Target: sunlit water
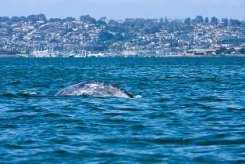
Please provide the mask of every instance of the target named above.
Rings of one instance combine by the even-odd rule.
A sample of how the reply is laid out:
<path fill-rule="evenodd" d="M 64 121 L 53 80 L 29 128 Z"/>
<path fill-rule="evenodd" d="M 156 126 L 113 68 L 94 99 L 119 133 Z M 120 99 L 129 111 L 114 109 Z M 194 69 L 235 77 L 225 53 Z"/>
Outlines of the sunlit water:
<path fill-rule="evenodd" d="M 104 163 L 166 162 L 175 163 L 236 162 L 245 163 L 245 58 L 238 57 L 230 58 L 106 58 L 100 59 L 96 58 L 86 59 L 46 59 L 0 58 L 0 162 L 12 162 L 33 163 L 37 162 L 50 163 L 93 162 Z M 54 96 L 58 91 L 70 85 L 91 80 L 104 81 L 118 86 L 138 97 L 133 99 L 117 98 L 71 97 L 58 97 Z"/>

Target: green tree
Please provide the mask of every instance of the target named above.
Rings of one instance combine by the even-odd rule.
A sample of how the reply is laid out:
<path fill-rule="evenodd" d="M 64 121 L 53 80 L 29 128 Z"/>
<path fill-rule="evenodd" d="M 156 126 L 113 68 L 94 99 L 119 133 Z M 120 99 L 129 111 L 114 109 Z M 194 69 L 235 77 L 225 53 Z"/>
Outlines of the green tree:
<path fill-rule="evenodd" d="M 9 20 L 12 22 L 20 22 L 21 20 L 21 18 L 16 16 L 14 16 Z"/>
<path fill-rule="evenodd" d="M 68 17 L 63 20 L 67 22 L 72 22 L 76 20 L 74 17 Z"/>
<path fill-rule="evenodd" d="M 159 26 L 162 27 L 164 23 L 164 22 L 163 18 L 160 18 L 159 22 Z"/>
<path fill-rule="evenodd" d="M 230 25 L 233 26 L 240 26 L 241 24 L 241 23 L 239 20 L 235 19 L 230 19 Z"/>
<path fill-rule="evenodd" d="M 209 22 L 209 18 L 207 16 L 204 21 L 207 25 Z"/>
<path fill-rule="evenodd" d="M 33 22 L 40 21 L 45 21 L 46 23 L 47 20 L 44 14 L 40 14 L 36 15 L 31 15 L 27 17 L 27 21 Z"/>
<path fill-rule="evenodd" d="M 8 17 L 0 17 L 0 22 L 6 22 L 10 20 L 10 18 Z"/>
<path fill-rule="evenodd" d="M 221 21 L 223 26 L 228 26 L 229 21 L 228 20 L 227 18 L 222 18 L 222 20 Z"/>
<path fill-rule="evenodd" d="M 218 18 L 214 17 L 212 17 L 210 23 L 213 25 L 218 25 L 219 21 Z"/>
<path fill-rule="evenodd" d="M 184 20 L 184 24 L 188 26 L 192 25 L 191 24 L 191 18 L 187 18 Z"/>
<path fill-rule="evenodd" d="M 196 16 L 196 18 L 194 20 L 195 23 L 199 24 L 204 22 L 204 20 L 202 16 Z"/>
<path fill-rule="evenodd" d="M 95 24 L 93 23 L 96 23 L 96 19 L 91 17 L 90 15 L 83 15 L 85 16 L 81 16 L 80 19 L 81 22 L 91 23 Z"/>
<path fill-rule="evenodd" d="M 164 25 L 168 25 L 169 23 L 168 19 L 167 18 L 166 16 L 164 20 Z"/>

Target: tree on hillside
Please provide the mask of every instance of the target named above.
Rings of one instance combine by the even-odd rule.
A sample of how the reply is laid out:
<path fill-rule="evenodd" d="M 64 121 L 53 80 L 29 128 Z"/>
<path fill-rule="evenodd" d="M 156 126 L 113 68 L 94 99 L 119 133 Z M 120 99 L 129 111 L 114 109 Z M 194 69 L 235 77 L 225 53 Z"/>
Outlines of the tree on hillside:
<path fill-rule="evenodd" d="M 196 16 L 196 17 L 193 21 L 194 23 L 199 24 L 204 22 L 204 20 L 202 16 Z"/>
<path fill-rule="evenodd" d="M 90 15 L 83 15 L 85 16 L 81 16 L 80 19 L 81 22 L 91 23 L 95 24 L 93 23 L 96 23 L 96 19 L 91 17 Z"/>
<path fill-rule="evenodd" d="M 214 17 L 212 17 L 210 23 L 213 25 L 218 25 L 219 21 L 218 18 Z"/>
<path fill-rule="evenodd" d="M 0 22 L 6 22 L 10 20 L 10 18 L 8 17 L 0 17 Z"/>
<path fill-rule="evenodd" d="M 66 22 L 72 22 L 76 20 L 74 17 L 68 17 L 63 20 Z"/>
<path fill-rule="evenodd" d="M 223 26 L 228 26 L 229 21 L 228 20 L 227 18 L 222 18 L 222 20 L 221 21 Z"/>
<path fill-rule="evenodd" d="M 241 23 L 239 20 L 235 19 L 230 19 L 230 25 L 233 26 L 240 26 L 241 24 Z"/>
<path fill-rule="evenodd" d="M 184 24 L 188 26 L 192 25 L 191 24 L 191 18 L 187 18 L 184 20 Z"/>
<path fill-rule="evenodd" d="M 31 15 L 27 17 L 27 21 L 33 22 L 42 21 L 46 22 L 47 20 L 45 15 L 43 14 L 40 14 L 36 15 Z"/>
<path fill-rule="evenodd" d="M 204 21 L 207 25 L 209 22 L 209 18 L 207 16 Z"/>

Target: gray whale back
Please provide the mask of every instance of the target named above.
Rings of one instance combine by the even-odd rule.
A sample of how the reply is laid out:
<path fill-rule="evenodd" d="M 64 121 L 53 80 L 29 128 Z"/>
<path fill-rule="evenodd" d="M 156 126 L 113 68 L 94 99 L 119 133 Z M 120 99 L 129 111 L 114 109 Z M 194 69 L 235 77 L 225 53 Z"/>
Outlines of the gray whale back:
<path fill-rule="evenodd" d="M 66 88 L 60 91 L 55 95 L 58 96 L 84 96 L 101 97 L 114 97 L 129 98 L 133 98 L 133 96 L 129 93 L 114 85 L 108 83 L 100 82 L 87 82 L 83 83 L 79 83 Z"/>

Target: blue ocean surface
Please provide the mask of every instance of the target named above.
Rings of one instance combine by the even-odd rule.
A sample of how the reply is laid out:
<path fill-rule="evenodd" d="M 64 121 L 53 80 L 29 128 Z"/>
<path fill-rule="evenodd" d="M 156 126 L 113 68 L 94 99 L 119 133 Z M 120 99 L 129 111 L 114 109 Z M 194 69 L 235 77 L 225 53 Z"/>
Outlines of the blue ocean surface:
<path fill-rule="evenodd" d="M 70 58 L 57 58 L 53 59 L 47 58 L 38 59 L 34 58 L 0 58 L 0 163 L 245 163 L 245 57 L 216 57 L 184 58 L 178 57 L 176 58 L 84 58 L 80 59 Z M 138 98 L 132 98 L 66 97 L 54 96 L 57 92 L 66 87 L 78 83 L 88 81 L 101 81 L 114 84 L 124 89 Z"/>

